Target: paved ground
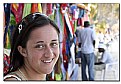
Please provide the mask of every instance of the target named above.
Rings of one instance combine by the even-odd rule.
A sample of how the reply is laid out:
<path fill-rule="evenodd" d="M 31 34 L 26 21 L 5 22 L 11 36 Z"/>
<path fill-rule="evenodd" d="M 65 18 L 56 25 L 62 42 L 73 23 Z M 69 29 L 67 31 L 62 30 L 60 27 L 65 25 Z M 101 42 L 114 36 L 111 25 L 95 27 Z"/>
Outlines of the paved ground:
<path fill-rule="evenodd" d="M 105 79 L 104 81 L 119 81 L 119 77 L 120 79 L 119 74 L 119 69 L 120 71 L 119 67 L 120 69 L 119 64 L 119 40 L 114 40 L 116 41 L 113 41 L 112 45 L 109 49 L 109 50 L 112 55 L 115 61 L 116 59 L 118 61 L 118 65 L 113 66 L 116 67 L 113 69 L 116 69 L 117 75 L 115 78 L 114 72 L 109 70 L 106 72 Z M 103 81 L 101 78 L 101 71 L 96 71 L 95 76 L 95 81 Z M 79 67 L 78 76 L 78 80 L 81 80 L 81 67 Z"/>

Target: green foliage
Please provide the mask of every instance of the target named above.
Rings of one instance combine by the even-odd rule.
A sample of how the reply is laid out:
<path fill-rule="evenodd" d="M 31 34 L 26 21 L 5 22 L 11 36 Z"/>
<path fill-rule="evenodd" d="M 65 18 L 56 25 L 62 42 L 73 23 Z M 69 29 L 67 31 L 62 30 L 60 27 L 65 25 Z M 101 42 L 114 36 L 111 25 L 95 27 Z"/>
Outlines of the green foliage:
<path fill-rule="evenodd" d="M 91 4 L 90 9 L 91 9 L 90 14 L 90 18 L 94 20 L 96 20 L 97 14 L 97 4 Z"/>
<path fill-rule="evenodd" d="M 116 24 L 118 20 L 119 22 L 119 4 L 113 3 L 104 3 L 106 4 L 102 3 L 98 3 L 100 4 L 97 4 L 97 7 L 95 11 L 97 10 L 97 12 L 94 16 L 92 20 L 94 21 L 97 20 L 98 22 L 94 25 L 96 25 L 96 29 L 100 30 L 104 30 L 103 31 L 107 28 L 106 25 L 109 25 L 110 29 L 114 24 Z M 92 8 L 92 16 L 94 13 L 93 11 L 94 11 Z"/>

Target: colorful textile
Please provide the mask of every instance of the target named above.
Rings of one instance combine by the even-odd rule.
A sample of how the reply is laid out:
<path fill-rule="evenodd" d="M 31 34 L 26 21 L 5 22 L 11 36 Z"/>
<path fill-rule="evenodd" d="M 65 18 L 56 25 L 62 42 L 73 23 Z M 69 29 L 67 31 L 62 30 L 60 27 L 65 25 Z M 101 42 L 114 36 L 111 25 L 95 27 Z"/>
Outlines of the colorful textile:
<path fill-rule="evenodd" d="M 67 25 L 67 29 L 69 33 L 70 37 L 74 38 L 73 37 L 73 33 L 71 24 L 69 20 L 69 17 L 67 13 L 65 13 L 64 17 L 65 15 L 65 20 Z"/>
<path fill-rule="evenodd" d="M 4 60 L 3 58 L 4 62 L 4 73 L 5 75 L 8 71 L 10 63 L 10 57 L 8 55 L 4 54 Z"/>
<path fill-rule="evenodd" d="M 29 3 L 25 3 L 24 6 L 22 18 L 24 18 L 26 16 L 31 13 L 31 4 Z"/>
<path fill-rule="evenodd" d="M 59 74 L 55 74 L 55 80 L 62 80 L 62 74 L 61 73 Z"/>
<path fill-rule="evenodd" d="M 79 9 L 79 18 L 85 17 L 84 16 L 85 12 L 84 9 Z"/>
<path fill-rule="evenodd" d="M 13 13 L 15 17 L 17 25 L 20 21 L 21 21 L 22 17 L 24 4 L 20 3 L 19 4 L 15 3 L 14 3 L 12 4 L 11 5 L 11 10 Z"/>
<path fill-rule="evenodd" d="M 36 3 L 32 3 L 31 9 L 31 13 L 39 12 L 38 11 L 38 4 Z"/>
<path fill-rule="evenodd" d="M 53 14 L 52 13 L 52 3 L 47 3 L 47 15 Z"/>
<path fill-rule="evenodd" d="M 4 7 L 5 19 L 5 24 L 4 37 L 4 48 L 6 45 L 7 35 L 8 29 L 10 18 L 10 12 L 11 4 L 5 3 L 4 2 Z"/>
<path fill-rule="evenodd" d="M 14 29 L 16 25 L 15 17 L 11 12 L 10 15 L 10 22 L 8 26 L 8 29 L 6 37 L 6 44 L 4 48 L 9 49 L 11 48 L 11 42 L 13 30 Z"/>
<path fill-rule="evenodd" d="M 42 13 L 42 8 L 41 3 L 38 3 L 38 12 Z"/>

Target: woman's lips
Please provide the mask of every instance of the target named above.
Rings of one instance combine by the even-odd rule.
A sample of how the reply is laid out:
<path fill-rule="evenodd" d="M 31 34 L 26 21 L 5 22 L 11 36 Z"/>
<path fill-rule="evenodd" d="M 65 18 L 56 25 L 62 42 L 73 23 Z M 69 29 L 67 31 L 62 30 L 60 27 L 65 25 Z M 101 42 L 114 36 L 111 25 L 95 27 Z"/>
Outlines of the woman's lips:
<path fill-rule="evenodd" d="M 54 58 L 47 60 L 40 60 L 44 63 L 51 63 L 52 62 Z"/>

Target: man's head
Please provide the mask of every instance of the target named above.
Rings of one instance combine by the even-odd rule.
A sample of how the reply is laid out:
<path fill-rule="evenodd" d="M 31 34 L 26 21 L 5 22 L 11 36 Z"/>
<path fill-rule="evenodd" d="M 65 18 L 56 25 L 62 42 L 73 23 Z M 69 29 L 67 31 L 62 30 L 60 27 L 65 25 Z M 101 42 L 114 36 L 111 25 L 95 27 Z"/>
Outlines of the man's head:
<path fill-rule="evenodd" d="M 84 27 L 89 27 L 90 25 L 89 21 L 84 21 Z"/>
<path fill-rule="evenodd" d="M 104 44 L 99 44 L 98 49 L 98 50 L 100 53 L 105 51 L 106 47 Z"/>

